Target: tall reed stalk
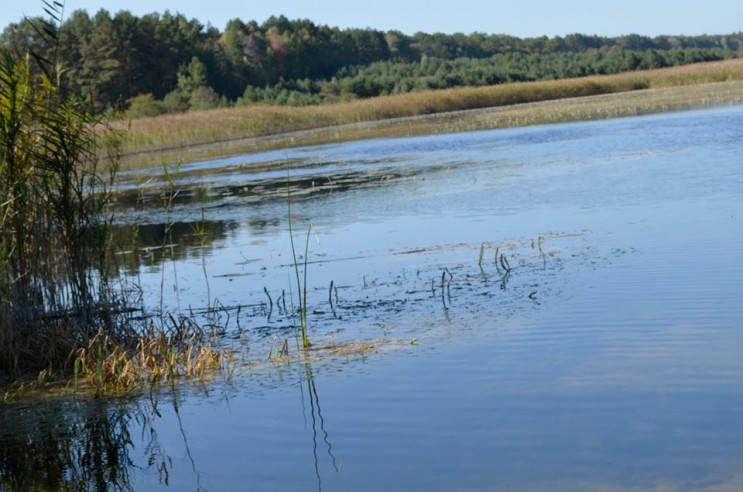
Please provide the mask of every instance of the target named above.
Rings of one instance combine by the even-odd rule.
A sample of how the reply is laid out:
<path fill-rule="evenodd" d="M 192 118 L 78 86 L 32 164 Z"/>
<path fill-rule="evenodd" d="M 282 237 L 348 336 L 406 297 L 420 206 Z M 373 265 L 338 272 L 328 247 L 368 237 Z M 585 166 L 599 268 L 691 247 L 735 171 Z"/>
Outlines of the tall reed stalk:
<path fill-rule="evenodd" d="M 94 129 L 106 126 L 88 111 L 88 102 L 66 98 L 60 89 L 61 71 L 51 61 L 39 60 L 41 70 L 32 71 L 30 55 L 20 56 L 5 48 L 0 48 L 0 374 L 69 364 L 69 354 L 102 330 L 123 340 L 134 334 L 120 317 L 125 312 L 122 296 L 115 292 L 111 279 L 112 266 L 109 255 L 110 185 L 118 167 L 116 135 L 108 131 L 103 135 Z M 107 147 L 113 151 L 106 169 L 99 168 L 100 152 L 104 139 L 110 140 Z"/>
<path fill-rule="evenodd" d="M 291 214 L 291 201 L 289 195 L 288 200 L 288 214 L 289 232 L 295 273 L 296 277 L 299 305 L 300 321 L 302 348 L 307 349 L 309 345 L 307 334 L 307 310 L 306 306 L 307 298 L 307 259 L 310 235 L 312 230 L 312 225 L 309 226 L 306 238 L 303 262 L 303 283 L 300 278 L 298 259 L 295 248 Z"/>

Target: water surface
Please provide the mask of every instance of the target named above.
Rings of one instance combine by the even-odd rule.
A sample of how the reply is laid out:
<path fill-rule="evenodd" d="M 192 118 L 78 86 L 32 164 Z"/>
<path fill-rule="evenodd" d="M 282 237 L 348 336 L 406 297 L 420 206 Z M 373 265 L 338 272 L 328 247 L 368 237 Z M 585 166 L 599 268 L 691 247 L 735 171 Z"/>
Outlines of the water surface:
<path fill-rule="evenodd" d="M 14 456 L 53 456 L 60 481 L 138 489 L 279 490 L 648 490 L 735 490 L 743 487 L 743 389 L 742 279 L 743 177 L 741 166 L 743 107 L 614 120 L 414 138 L 367 141 L 244 156 L 183 166 L 177 184 L 183 188 L 166 219 L 157 179 L 138 191 L 132 175 L 118 215 L 121 225 L 139 223 L 137 241 L 122 249 L 122 270 L 138 277 L 151 314 L 163 310 L 198 313 L 207 306 L 222 306 L 223 341 L 245 349 L 245 361 L 230 381 L 181 385 L 146 395 L 94 402 L 61 400 L 45 405 L 18 404 L 4 411 L 0 478 L 40 476 L 44 462 Z M 299 255 L 311 222 L 307 277 L 310 339 L 317 347 L 355 340 L 377 347 L 375 351 L 349 355 L 318 351 L 310 362 L 265 362 L 269 349 L 294 336 L 296 287 L 288 228 L 289 204 Z M 78 458 L 102 455 L 96 449 L 113 451 L 104 463 Z M 171 238 L 163 234 L 167 220 L 174 221 Z"/>

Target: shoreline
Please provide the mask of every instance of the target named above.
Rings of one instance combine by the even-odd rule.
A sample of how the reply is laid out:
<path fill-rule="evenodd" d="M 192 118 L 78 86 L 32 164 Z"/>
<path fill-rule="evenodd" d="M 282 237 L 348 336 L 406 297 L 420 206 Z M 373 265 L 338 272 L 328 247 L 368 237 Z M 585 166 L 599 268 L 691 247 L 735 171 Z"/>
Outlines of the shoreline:
<path fill-rule="evenodd" d="M 313 145 L 318 145 L 376 138 L 389 138 L 505 128 L 624 117 L 743 104 L 743 80 L 649 89 L 549 100 L 483 108 L 470 109 L 341 124 L 258 136 L 237 137 L 218 141 L 124 152 L 121 163 L 124 170 L 157 166 L 166 161 L 190 162 L 227 157 L 242 154 Z"/>

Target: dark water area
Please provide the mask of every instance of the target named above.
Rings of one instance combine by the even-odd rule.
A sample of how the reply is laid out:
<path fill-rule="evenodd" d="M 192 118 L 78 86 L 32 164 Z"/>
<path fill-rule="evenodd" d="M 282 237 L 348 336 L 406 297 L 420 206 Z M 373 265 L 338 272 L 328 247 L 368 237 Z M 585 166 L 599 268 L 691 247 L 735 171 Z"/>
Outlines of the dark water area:
<path fill-rule="evenodd" d="M 162 194 L 168 190 L 156 175 L 125 176 L 117 219 L 122 231 L 121 269 L 140 283 L 149 310 L 199 313 L 208 306 L 220 306 L 224 343 L 244 350 L 244 358 L 231 379 L 164 387 L 148 394 L 96 401 L 78 397 L 16 403 L 2 409 L 0 480 L 10 491 L 28 486 L 149 490 L 738 490 L 743 488 L 743 262 L 743 157 L 743 107 L 634 118 L 426 137 L 357 142 L 251 155 L 183 166 L 175 182 L 181 190 L 165 214 Z M 266 355 L 286 338 L 294 352 L 296 282 L 288 230 L 289 200 L 297 252 L 302 256 L 310 222 L 307 286 L 309 336 L 316 348 L 361 342 L 375 349 L 362 353 L 318 350 L 310 360 L 266 361 Z"/>

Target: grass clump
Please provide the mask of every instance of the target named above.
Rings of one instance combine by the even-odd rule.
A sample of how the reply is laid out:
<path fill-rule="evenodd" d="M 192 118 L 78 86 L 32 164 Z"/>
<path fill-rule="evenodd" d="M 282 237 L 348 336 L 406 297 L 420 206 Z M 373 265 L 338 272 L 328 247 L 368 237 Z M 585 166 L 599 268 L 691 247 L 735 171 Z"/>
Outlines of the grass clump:
<path fill-rule="evenodd" d="M 78 349 L 74 354 L 74 383 L 76 391 L 82 384 L 98 393 L 129 391 L 143 384 L 163 384 L 172 382 L 176 379 L 184 378 L 204 380 L 208 372 L 224 370 L 230 372 L 234 367 L 234 360 L 229 352 L 223 352 L 219 347 L 218 333 L 206 333 L 193 323 L 183 322 L 174 325 L 172 330 L 168 334 L 163 330 L 152 329 L 150 334 L 141 337 L 134 349 L 118 343 L 115 339 L 101 331 L 89 341 L 88 346 Z"/>

